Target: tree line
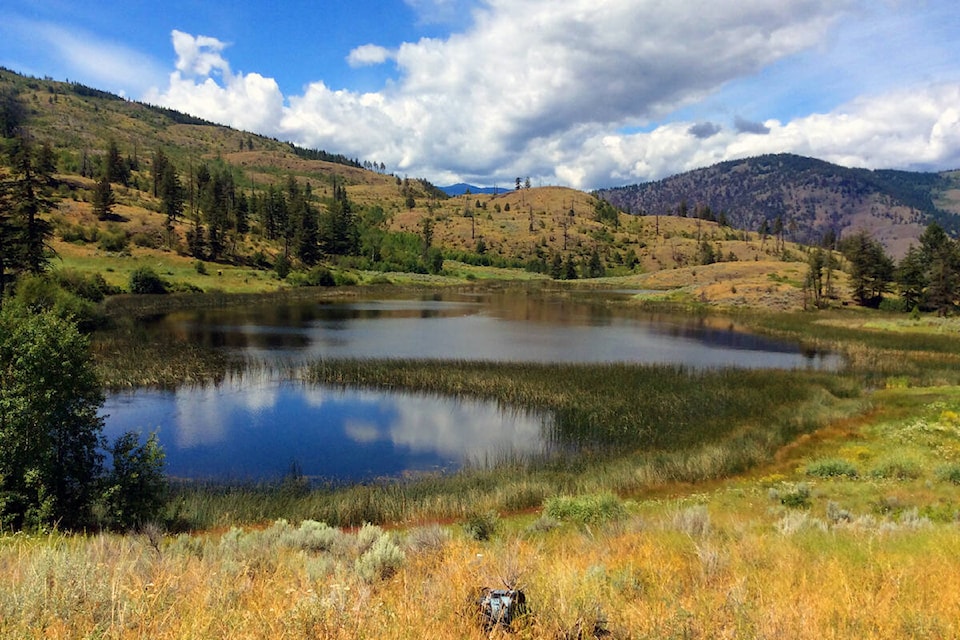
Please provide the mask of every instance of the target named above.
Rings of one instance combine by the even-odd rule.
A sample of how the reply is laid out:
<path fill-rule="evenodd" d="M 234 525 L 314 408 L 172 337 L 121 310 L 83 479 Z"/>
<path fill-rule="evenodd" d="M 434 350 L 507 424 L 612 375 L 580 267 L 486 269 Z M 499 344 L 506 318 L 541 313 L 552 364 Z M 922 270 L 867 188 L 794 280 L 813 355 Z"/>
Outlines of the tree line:
<path fill-rule="evenodd" d="M 955 312 L 960 304 L 960 240 L 951 238 L 937 222 L 931 222 L 918 239 L 918 245 L 912 245 L 900 261 L 896 262 L 887 254 L 882 244 L 864 230 L 834 243 L 833 238 L 812 250 L 808 259 L 807 286 L 811 288 L 817 307 L 829 292 L 831 272 L 836 268 L 831 250 L 835 247 L 847 262 L 853 298 L 861 306 L 877 308 L 884 302 L 888 293 L 896 292 L 899 296 L 900 308 L 905 311 L 934 312 L 941 316 Z"/>

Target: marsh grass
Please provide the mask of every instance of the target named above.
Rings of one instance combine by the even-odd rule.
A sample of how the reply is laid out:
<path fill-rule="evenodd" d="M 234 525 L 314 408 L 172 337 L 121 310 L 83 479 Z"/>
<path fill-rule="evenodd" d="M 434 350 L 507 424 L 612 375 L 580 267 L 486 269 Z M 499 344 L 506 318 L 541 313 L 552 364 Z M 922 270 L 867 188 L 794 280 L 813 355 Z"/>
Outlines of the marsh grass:
<path fill-rule="evenodd" d="M 626 496 L 671 483 L 696 483 L 742 473 L 766 461 L 783 445 L 836 419 L 863 411 L 866 406 L 855 384 L 831 374 L 804 371 L 758 372 L 735 370 L 698 371 L 681 367 L 610 365 L 556 365 L 414 361 L 324 361 L 306 369 L 305 382 L 408 390 L 483 398 L 513 407 L 556 415 L 550 454 L 543 456 L 509 457 L 471 466 L 452 474 L 426 475 L 347 486 L 292 487 L 289 483 L 232 486 L 183 484 L 177 487 L 166 518 L 172 528 L 185 529 L 219 527 L 284 518 L 321 520 L 333 526 L 359 526 L 363 523 L 413 522 L 465 517 L 472 513 L 511 513 L 541 506 L 546 499 L 562 495 L 607 494 Z"/>

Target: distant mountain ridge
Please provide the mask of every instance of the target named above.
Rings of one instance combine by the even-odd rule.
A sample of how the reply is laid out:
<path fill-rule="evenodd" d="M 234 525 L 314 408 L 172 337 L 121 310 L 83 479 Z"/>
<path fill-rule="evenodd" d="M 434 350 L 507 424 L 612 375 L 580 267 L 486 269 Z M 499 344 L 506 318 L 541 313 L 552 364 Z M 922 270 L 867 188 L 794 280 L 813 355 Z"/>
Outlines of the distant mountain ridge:
<path fill-rule="evenodd" d="M 455 196 L 464 195 L 468 191 L 472 194 L 502 194 L 509 190 L 502 187 L 481 187 L 465 183 L 457 183 L 457 184 L 440 187 L 438 188 L 450 196 Z"/>
<path fill-rule="evenodd" d="M 722 212 L 731 226 L 758 231 L 765 219 L 771 228 L 779 216 L 789 239 L 814 244 L 829 230 L 842 236 L 865 228 L 893 254 L 901 257 L 930 222 L 936 221 L 954 236 L 960 232 L 960 172 L 931 173 L 847 168 L 817 159 L 791 154 L 773 154 L 721 163 L 652 182 L 597 191 L 597 195 L 628 212 L 645 215 L 676 215 L 682 207 L 691 215 L 707 206 L 715 216 Z"/>

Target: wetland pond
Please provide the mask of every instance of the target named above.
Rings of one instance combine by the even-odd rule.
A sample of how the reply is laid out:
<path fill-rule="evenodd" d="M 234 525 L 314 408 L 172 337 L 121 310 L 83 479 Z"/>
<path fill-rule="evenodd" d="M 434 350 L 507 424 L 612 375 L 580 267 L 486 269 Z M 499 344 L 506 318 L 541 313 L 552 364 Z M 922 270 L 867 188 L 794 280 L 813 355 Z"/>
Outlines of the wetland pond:
<path fill-rule="evenodd" d="M 247 370 L 217 384 L 181 387 L 175 390 L 140 389 L 108 395 L 102 411 L 108 440 L 130 430 L 146 433 L 156 430 L 167 455 L 166 473 L 175 478 L 235 482 L 278 480 L 293 468 L 308 478 L 341 483 L 457 469 L 466 464 L 483 464 L 511 457 L 543 454 L 550 448 L 552 417 L 481 401 L 385 391 L 343 389 L 291 381 L 271 372 L 325 359 L 361 358 L 512 361 L 552 363 L 628 362 L 680 364 L 691 367 L 802 368 L 832 369 L 839 365 L 839 356 L 804 352 L 794 345 L 739 331 L 726 320 L 644 314 L 610 302 L 631 292 L 552 295 L 531 290 L 505 293 L 445 293 L 282 304 L 174 312 L 143 321 L 146 330 L 170 340 L 180 340 L 224 350 L 230 357 L 251 363 Z"/>

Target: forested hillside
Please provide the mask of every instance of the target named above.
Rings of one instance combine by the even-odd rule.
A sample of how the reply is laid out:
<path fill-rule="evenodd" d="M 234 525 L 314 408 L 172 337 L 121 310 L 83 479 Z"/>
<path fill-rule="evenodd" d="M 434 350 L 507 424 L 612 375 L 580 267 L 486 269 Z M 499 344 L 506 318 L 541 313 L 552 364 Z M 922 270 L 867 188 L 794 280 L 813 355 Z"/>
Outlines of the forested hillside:
<path fill-rule="evenodd" d="M 806 243 L 817 243 L 827 232 L 843 237 L 859 230 L 867 230 L 895 256 L 903 256 L 911 243 L 915 244 L 926 225 L 935 221 L 953 235 L 960 230 L 960 204 L 954 194 L 960 183 L 955 173 L 922 173 L 890 170 L 874 171 L 846 168 L 819 160 L 788 154 L 778 154 L 727 162 L 653 182 L 600 191 L 599 195 L 631 213 L 693 215 L 706 207 L 716 216 L 722 216 L 733 226 L 749 230 L 772 229 L 778 224 L 783 226 L 787 239 Z"/>

